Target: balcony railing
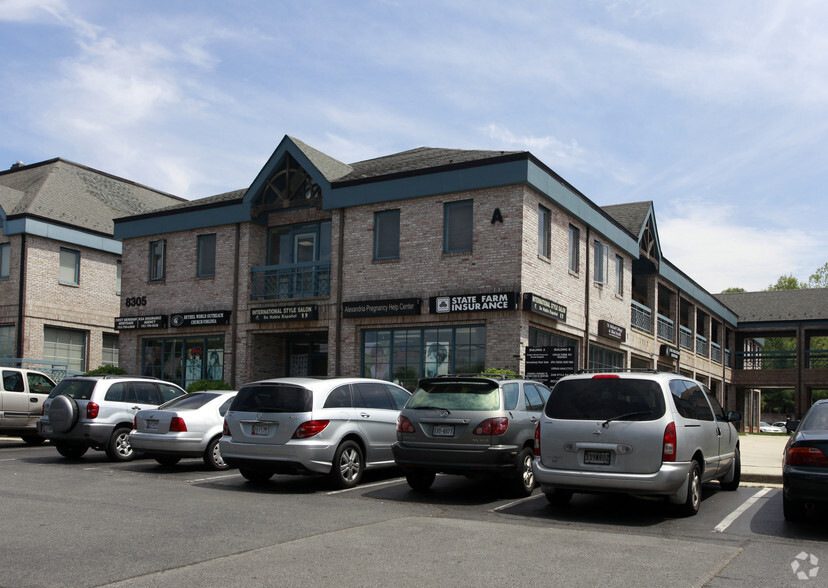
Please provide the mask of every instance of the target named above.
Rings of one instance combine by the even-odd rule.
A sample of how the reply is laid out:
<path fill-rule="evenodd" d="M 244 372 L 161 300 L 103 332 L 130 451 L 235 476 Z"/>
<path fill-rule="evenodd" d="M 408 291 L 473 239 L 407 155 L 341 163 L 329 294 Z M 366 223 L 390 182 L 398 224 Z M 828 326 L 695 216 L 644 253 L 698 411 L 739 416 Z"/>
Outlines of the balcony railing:
<path fill-rule="evenodd" d="M 696 354 L 706 357 L 708 356 L 708 339 L 702 335 L 696 334 Z"/>
<path fill-rule="evenodd" d="M 330 295 L 330 264 L 292 264 L 294 265 L 262 266 L 251 268 L 251 279 L 252 283 L 251 296 L 252 300 L 267 299 L 284 299 L 325 296 Z"/>
<path fill-rule="evenodd" d="M 730 349 L 725 349 L 725 366 L 728 367 L 733 367 L 733 355 Z"/>
<path fill-rule="evenodd" d="M 650 334 L 652 333 L 652 313 L 651 309 L 633 300 L 631 304 L 631 325 L 632 327 Z"/>
<path fill-rule="evenodd" d="M 736 364 L 737 369 L 752 370 L 796 369 L 796 351 L 745 351 L 736 353 Z"/>
<path fill-rule="evenodd" d="M 672 343 L 674 342 L 674 321 L 658 313 L 657 318 L 657 334 L 658 338 Z"/>
<path fill-rule="evenodd" d="M 828 369 L 828 350 L 806 350 L 806 364 L 809 369 Z"/>
<path fill-rule="evenodd" d="M 711 361 L 721 364 L 722 362 L 722 350 L 720 344 L 711 341 L 710 346 L 710 355 Z"/>
<path fill-rule="evenodd" d="M 692 331 L 688 328 L 683 326 L 679 326 L 679 343 L 680 347 L 693 351 Z"/>

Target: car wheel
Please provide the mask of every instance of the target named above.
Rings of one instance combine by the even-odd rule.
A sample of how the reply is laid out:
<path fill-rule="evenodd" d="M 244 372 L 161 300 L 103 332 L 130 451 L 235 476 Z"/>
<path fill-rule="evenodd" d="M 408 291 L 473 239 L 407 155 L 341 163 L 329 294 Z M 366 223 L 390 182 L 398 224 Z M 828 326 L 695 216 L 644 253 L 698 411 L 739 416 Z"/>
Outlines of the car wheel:
<path fill-rule="evenodd" d="M 71 459 L 76 459 L 81 457 L 88 451 L 88 447 L 84 445 L 61 443 L 56 443 L 55 445 L 58 452 L 63 457 Z"/>
<path fill-rule="evenodd" d="M 687 495 L 684 503 L 680 505 L 679 510 L 680 514 L 684 516 L 693 516 L 697 514 L 700 509 L 702 488 L 701 479 L 701 470 L 697 461 L 692 460 L 687 491 Z"/>
<path fill-rule="evenodd" d="M 114 431 L 105 449 L 107 456 L 114 461 L 129 461 L 133 459 L 135 455 L 130 443 L 129 436 L 131 429 L 127 427 L 117 427 Z"/>
<path fill-rule="evenodd" d="M 27 434 L 20 437 L 26 444 L 31 445 L 39 445 L 44 443 L 46 439 L 36 434 Z"/>
<path fill-rule="evenodd" d="M 737 446 L 735 453 L 735 456 L 733 466 L 733 477 L 731 481 L 727 482 L 720 482 L 721 488 L 726 491 L 733 491 L 737 490 L 740 484 L 741 470 L 740 450 Z"/>
<path fill-rule="evenodd" d="M 512 482 L 512 488 L 514 493 L 518 496 L 523 497 L 531 495 L 535 487 L 535 479 L 532 465 L 534 458 L 534 451 L 530 448 L 524 448 L 518 457 L 516 468 Z"/>
<path fill-rule="evenodd" d="M 239 473 L 246 479 L 251 482 L 256 483 L 265 483 L 274 475 L 270 472 L 240 468 Z"/>
<path fill-rule="evenodd" d="M 154 457 L 155 461 L 159 464 L 163 466 L 174 466 L 179 462 L 181 458 L 177 457 L 169 456 L 158 456 Z"/>
<path fill-rule="evenodd" d="M 550 505 L 558 507 L 566 506 L 572 498 L 573 492 L 571 491 L 559 489 L 557 489 L 545 493 L 545 496 Z"/>
<path fill-rule="evenodd" d="M 338 448 L 335 454 L 330 474 L 330 479 L 337 488 L 343 489 L 355 487 L 361 479 L 364 469 L 364 464 L 362 451 L 359 445 L 355 442 L 350 440 L 342 443 Z"/>
<path fill-rule="evenodd" d="M 63 434 L 70 432 L 77 422 L 79 417 L 79 412 L 77 403 L 74 398 L 63 395 L 58 395 L 53 398 L 50 404 L 48 413 L 49 417 L 49 423 L 55 433 Z"/>
<path fill-rule="evenodd" d="M 432 486 L 436 476 L 436 472 L 425 469 L 406 469 L 405 474 L 406 480 L 411 489 L 418 491 L 423 491 L 427 490 Z"/>
<path fill-rule="evenodd" d="M 206 466 L 213 470 L 224 470 L 229 469 L 229 465 L 224 460 L 221 455 L 220 446 L 219 442 L 221 437 L 215 437 L 208 445 L 203 456 L 203 460 Z"/>
<path fill-rule="evenodd" d="M 785 497 L 783 489 L 783 495 L 782 499 L 783 505 L 783 515 L 786 521 L 793 522 L 802 521 L 805 517 L 805 510 L 802 504 L 790 500 Z"/>

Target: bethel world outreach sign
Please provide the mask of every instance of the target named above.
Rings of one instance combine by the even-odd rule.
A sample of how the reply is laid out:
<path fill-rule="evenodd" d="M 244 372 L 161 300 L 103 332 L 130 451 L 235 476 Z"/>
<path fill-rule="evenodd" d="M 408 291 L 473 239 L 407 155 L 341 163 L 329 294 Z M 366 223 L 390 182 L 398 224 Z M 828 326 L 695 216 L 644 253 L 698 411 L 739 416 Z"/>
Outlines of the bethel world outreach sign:
<path fill-rule="evenodd" d="M 504 293 L 470 294 L 463 295 L 431 297 L 429 302 L 430 306 L 430 313 L 436 314 L 470 312 L 512 310 L 518 310 L 518 294 L 514 292 Z"/>

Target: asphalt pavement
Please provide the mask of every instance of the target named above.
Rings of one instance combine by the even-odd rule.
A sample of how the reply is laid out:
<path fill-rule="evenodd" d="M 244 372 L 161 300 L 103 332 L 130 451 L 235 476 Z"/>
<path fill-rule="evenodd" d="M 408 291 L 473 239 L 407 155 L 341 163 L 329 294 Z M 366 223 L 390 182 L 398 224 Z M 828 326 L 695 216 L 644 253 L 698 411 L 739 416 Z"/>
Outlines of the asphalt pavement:
<path fill-rule="evenodd" d="M 773 487 L 777 485 L 781 488 L 782 480 L 782 459 L 785 445 L 788 439 L 788 434 L 749 434 L 740 436 L 741 460 L 741 479 L 743 483 L 763 485 Z"/>

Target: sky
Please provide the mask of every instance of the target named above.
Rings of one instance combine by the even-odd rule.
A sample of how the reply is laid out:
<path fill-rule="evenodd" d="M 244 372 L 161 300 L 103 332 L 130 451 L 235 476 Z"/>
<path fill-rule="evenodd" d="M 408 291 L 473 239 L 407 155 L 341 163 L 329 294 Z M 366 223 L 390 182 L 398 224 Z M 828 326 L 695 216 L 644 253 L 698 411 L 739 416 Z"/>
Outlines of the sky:
<path fill-rule="evenodd" d="M 730 287 L 761 291 L 786 274 L 803 281 L 828 262 L 828 156 L 828 4 L 820 0 L 779 1 L 543 0 L 337 0 L 0 0 L 0 169 L 61 157 L 189 200 L 248 187 L 286 134 L 348 164 L 419 147 L 529 151 L 599 206 L 652 200 L 663 256 L 712 294 Z"/>

